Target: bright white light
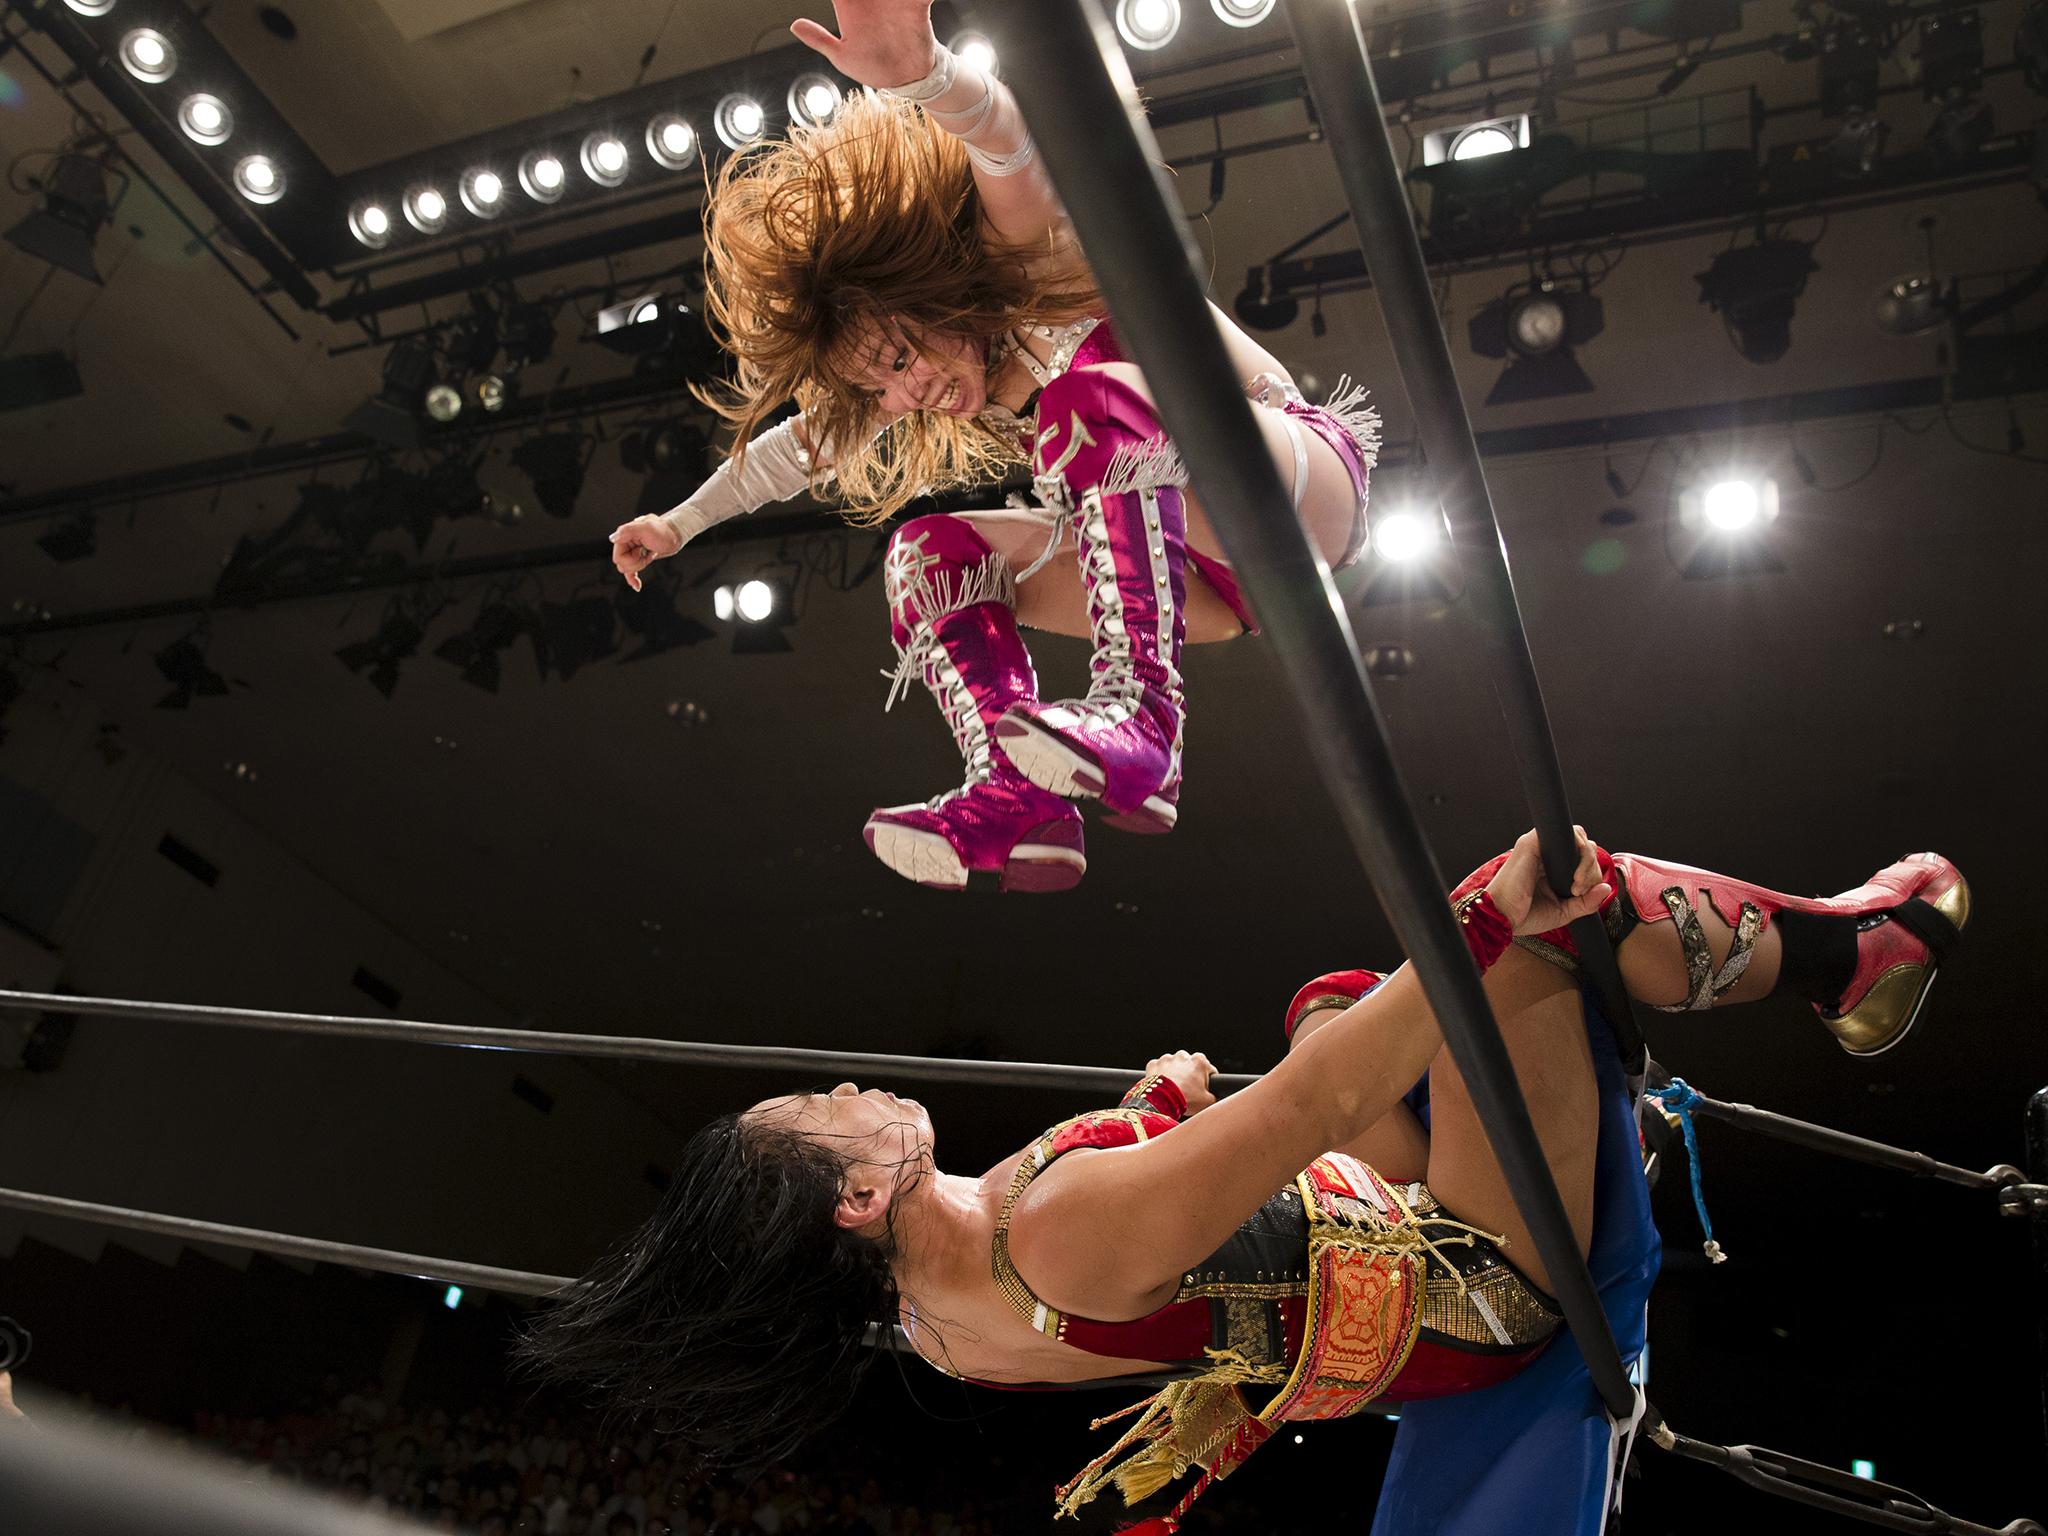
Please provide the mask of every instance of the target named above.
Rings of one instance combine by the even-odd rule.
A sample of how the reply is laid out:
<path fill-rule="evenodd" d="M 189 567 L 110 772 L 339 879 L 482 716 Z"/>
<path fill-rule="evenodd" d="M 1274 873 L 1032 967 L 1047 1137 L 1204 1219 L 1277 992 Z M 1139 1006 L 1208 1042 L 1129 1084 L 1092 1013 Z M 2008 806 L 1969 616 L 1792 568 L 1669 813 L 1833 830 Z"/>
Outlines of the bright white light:
<path fill-rule="evenodd" d="M 166 37 L 151 28 L 138 28 L 124 35 L 119 48 L 119 54 L 125 68 L 137 78 L 147 83 L 161 83 L 175 72 L 177 62 L 175 51 Z"/>
<path fill-rule="evenodd" d="M 537 149 L 528 152 L 521 160 L 518 171 L 518 181 L 523 191 L 534 201 L 546 204 L 556 202 L 565 193 L 566 171 L 562 160 L 550 150 Z"/>
<path fill-rule="evenodd" d="M 637 324 L 652 323 L 661 316 L 661 301 L 657 298 L 649 298 L 636 307 L 630 315 L 630 322 Z"/>
<path fill-rule="evenodd" d="M 115 0 L 66 0 L 67 5 L 77 13 L 88 16 L 97 16 L 107 14 L 113 7 Z"/>
<path fill-rule="evenodd" d="M 1413 511 L 1396 511 L 1381 518 L 1372 525 L 1371 540 L 1380 557 L 1390 562 L 1407 562 L 1424 555 L 1438 543 L 1439 533 L 1436 520 Z"/>
<path fill-rule="evenodd" d="M 744 136 L 750 137 L 760 132 L 764 122 L 764 112 L 758 103 L 749 100 L 737 103 L 731 115 L 731 122 L 736 131 Z"/>
<path fill-rule="evenodd" d="M 495 203 L 502 194 L 502 181 L 493 173 L 487 171 L 477 175 L 471 187 L 478 201 L 485 203 Z"/>
<path fill-rule="evenodd" d="M 1756 486 L 1749 481 L 1729 480 L 1712 484 L 1705 493 L 1703 508 L 1707 521 L 1714 526 L 1725 531 L 1736 531 L 1749 526 L 1757 520 L 1760 510 L 1760 500 Z"/>
<path fill-rule="evenodd" d="M 261 205 L 273 204 L 283 196 L 285 188 L 283 175 L 269 158 L 261 155 L 251 155 L 241 160 L 234 169 L 233 179 L 237 188 L 245 198 Z"/>
<path fill-rule="evenodd" d="M 740 618 L 750 622 L 758 622 L 766 619 L 774 612 L 775 598 L 773 589 L 768 583 L 759 579 L 752 579 L 741 584 L 734 596 L 735 605 Z"/>
<path fill-rule="evenodd" d="M 753 98 L 735 93 L 721 99 L 714 112 L 714 127 L 718 137 L 729 149 L 740 150 L 761 136 L 766 122 L 765 108 Z"/>
<path fill-rule="evenodd" d="M 998 73 L 996 52 L 991 42 L 979 33 L 964 33 L 955 37 L 949 46 L 951 51 L 962 61 L 985 74 L 994 75 Z"/>
<path fill-rule="evenodd" d="M 440 217 L 446 210 L 445 200 L 438 191 L 430 188 L 424 190 L 415 200 L 422 217 L 431 219 Z"/>
<path fill-rule="evenodd" d="M 536 161 L 533 170 L 534 180 L 543 187 L 557 187 L 562 184 L 564 177 L 564 168 L 559 160 L 551 156 L 546 156 Z"/>
<path fill-rule="evenodd" d="M 1458 161 L 1480 158 L 1513 150 L 1517 147 L 1515 137 L 1504 128 L 1488 126 L 1476 130 L 1457 140 L 1451 151 L 1451 160 Z"/>
<path fill-rule="evenodd" d="M 361 221 L 365 230 L 372 235 L 380 235 L 388 232 L 390 227 L 388 215 L 382 207 L 377 205 L 370 205 L 364 209 L 361 215 Z"/>
<path fill-rule="evenodd" d="M 1135 48 L 1148 51 L 1164 47 L 1177 33 L 1181 20 L 1179 0 L 1119 0 L 1116 15 L 1117 30 L 1125 42 Z"/>
<path fill-rule="evenodd" d="M 1227 24 L 1236 27 L 1245 28 L 1255 25 L 1269 16 L 1275 7 L 1275 0 L 1211 0 L 1212 8 L 1217 16 Z"/>
<path fill-rule="evenodd" d="M 371 249 L 382 249 L 389 243 L 392 227 L 390 216 L 382 205 L 372 202 L 362 202 L 351 209 L 348 220 L 351 233 L 361 244 Z"/>
<path fill-rule="evenodd" d="M 714 615 L 720 621 L 731 620 L 734 610 L 734 597 L 733 590 L 730 586 L 722 585 L 715 589 L 713 596 Z"/>
<path fill-rule="evenodd" d="M 614 139 L 607 139 L 600 142 L 593 151 L 593 158 L 603 171 L 614 173 L 623 168 L 626 162 L 626 150 L 622 143 Z"/>
<path fill-rule="evenodd" d="M 626 178 L 629 156 L 624 142 L 609 132 L 597 132 L 586 137 L 581 148 L 581 162 L 586 175 L 600 186 L 609 188 L 621 185 Z"/>
<path fill-rule="evenodd" d="M 806 109 L 815 118 L 821 118 L 830 114 L 838 102 L 836 94 L 828 85 L 815 84 L 807 88 L 803 98 Z"/>
<path fill-rule="evenodd" d="M 437 422 L 446 423 L 455 420 L 460 414 L 463 407 L 463 401 L 461 393 L 448 384 L 438 383 L 428 390 L 424 398 L 425 407 L 430 417 Z"/>
<path fill-rule="evenodd" d="M 179 123 L 184 132 L 196 142 L 210 146 L 222 144 L 232 133 L 234 118 L 220 98 L 199 92 L 186 98 L 179 108 Z"/>
<path fill-rule="evenodd" d="M 462 204 L 473 216 L 483 219 L 493 219 L 503 212 L 504 182 L 495 171 L 479 166 L 465 171 L 459 183 L 458 192 Z"/>
<path fill-rule="evenodd" d="M 665 125 L 660 136 L 663 146 L 672 155 L 686 154 L 694 142 L 694 135 L 686 123 L 676 121 Z"/>

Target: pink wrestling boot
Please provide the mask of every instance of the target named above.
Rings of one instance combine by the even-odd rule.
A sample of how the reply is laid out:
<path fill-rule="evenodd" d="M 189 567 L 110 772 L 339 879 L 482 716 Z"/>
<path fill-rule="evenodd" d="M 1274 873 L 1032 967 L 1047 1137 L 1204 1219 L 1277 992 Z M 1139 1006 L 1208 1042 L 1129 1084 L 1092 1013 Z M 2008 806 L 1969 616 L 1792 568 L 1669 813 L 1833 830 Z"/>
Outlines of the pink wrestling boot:
<path fill-rule="evenodd" d="M 1689 972 L 1689 999 L 1665 1011 L 1709 1008 L 1746 970 L 1758 935 L 1773 921 L 1780 927 L 1783 954 L 1779 987 L 1805 996 L 1845 1050 L 1860 1057 L 1881 1054 L 1902 1041 L 1918 1019 L 1940 961 L 1969 921 L 1969 885 L 1954 865 L 1938 854 L 1916 853 L 1878 872 L 1863 886 L 1831 898 L 1796 898 L 1687 866 L 1661 863 L 1626 853 L 1613 856 L 1626 902 L 1640 922 L 1676 921 Z M 1702 894 L 1736 935 L 1729 957 L 1717 973 L 1694 904 Z"/>
<path fill-rule="evenodd" d="M 1065 510 L 1073 523 L 1094 641 L 1089 692 L 1081 699 L 1015 704 L 997 725 L 997 737 L 1019 769 L 1034 783 L 1069 798 L 1100 798 L 1109 824 L 1131 832 L 1158 834 L 1172 830 L 1177 818 L 1184 710 L 1179 665 L 1184 637 L 1185 553 L 1184 469 L 1144 396 L 1101 369 L 1081 368 L 1057 377 L 1041 392 L 1035 462 L 1040 498 Z"/>
<path fill-rule="evenodd" d="M 1076 808 L 1025 779 L 1004 755 L 992 736 L 995 722 L 1014 702 L 1036 700 L 1035 671 L 1015 621 L 1014 573 L 969 524 L 959 518 L 937 515 L 910 520 L 893 535 L 885 570 L 898 662 L 889 702 L 917 675 L 933 693 L 966 763 L 964 784 L 925 803 L 877 809 L 863 832 L 871 851 L 897 873 L 926 886 L 952 891 L 988 885 L 1004 891 L 1058 892 L 1078 884 L 1086 869 L 1083 829 Z"/>

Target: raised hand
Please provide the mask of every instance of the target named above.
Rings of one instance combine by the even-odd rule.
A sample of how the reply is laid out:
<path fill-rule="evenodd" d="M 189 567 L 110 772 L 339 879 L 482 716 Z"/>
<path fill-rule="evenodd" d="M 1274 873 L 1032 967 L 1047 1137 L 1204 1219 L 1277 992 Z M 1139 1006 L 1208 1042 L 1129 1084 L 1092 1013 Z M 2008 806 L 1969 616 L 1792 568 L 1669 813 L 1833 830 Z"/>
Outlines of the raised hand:
<path fill-rule="evenodd" d="M 643 588 L 641 574 L 654 560 L 673 556 L 681 549 L 683 541 L 680 535 L 669 523 L 656 515 L 646 515 L 620 526 L 610 536 L 614 566 L 636 593 Z"/>
<path fill-rule="evenodd" d="M 1536 831 L 1523 834 L 1487 888 L 1494 903 L 1519 934 L 1548 932 L 1597 911 L 1612 894 L 1612 887 L 1601 879 L 1595 848 L 1582 827 L 1574 827 L 1578 856 L 1570 897 L 1561 899 L 1552 893 L 1543 872 L 1540 843 Z"/>
<path fill-rule="evenodd" d="M 842 74 L 866 86 L 880 89 L 906 85 L 923 78 L 931 70 L 937 44 L 930 22 L 930 0 L 832 0 L 838 35 L 812 20 L 798 19 L 790 28 L 796 39 L 820 53 Z"/>
<path fill-rule="evenodd" d="M 1145 1067 L 1145 1076 L 1157 1075 L 1172 1081 L 1182 1092 L 1189 1116 L 1217 1102 L 1207 1086 L 1216 1069 L 1204 1054 L 1178 1051 L 1152 1059 Z"/>

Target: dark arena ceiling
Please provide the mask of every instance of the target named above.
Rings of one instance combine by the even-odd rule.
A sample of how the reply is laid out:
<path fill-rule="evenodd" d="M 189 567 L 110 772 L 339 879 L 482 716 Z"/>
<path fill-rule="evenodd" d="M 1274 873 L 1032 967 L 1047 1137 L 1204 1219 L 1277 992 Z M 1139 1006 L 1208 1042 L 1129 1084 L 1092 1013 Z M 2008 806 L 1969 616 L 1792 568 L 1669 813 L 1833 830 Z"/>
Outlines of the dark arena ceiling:
<path fill-rule="evenodd" d="M 618 603 L 604 535 L 690 491 L 721 439 L 686 388 L 721 366 L 700 318 L 703 178 L 743 97 L 774 134 L 816 59 L 786 32 L 803 8 L 754 0 L 4 0 L 0 14 L 0 327 L 0 892 L 36 890 L 49 816 L 127 837 L 106 773 L 176 780 L 226 839 L 258 844 L 404 945 L 422 973 L 478 1022 L 691 1039 L 1127 1065 L 1183 1045 L 1247 1072 L 1271 1063 L 1285 1000 L 1311 974 L 1400 956 L 1315 772 L 1271 647 L 1256 638 L 1188 650 L 1188 777 L 1176 834 L 1143 841 L 1092 828 L 1088 879 L 1061 897 L 950 898 L 900 882 L 861 845 L 866 812 L 949 788 L 958 767 L 921 698 L 885 715 L 881 538 L 806 502 L 762 511 L 690 546 L 639 606 Z M 1880 1062 L 1849 1061 L 1796 1005 L 1650 1022 L 1654 1052 L 1702 1088 L 1980 1167 L 2019 1160 L 2022 1107 L 2048 1079 L 2041 1015 L 2042 572 L 2048 568 L 2048 0 L 1414 0 L 1360 6 L 1579 820 L 1606 843 L 1827 892 L 1912 849 L 1939 848 L 1970 873 L 1978 914 L 1915 1039 Z M 1706 1274 L 1680 1179 L 1664 1192 L 1667 1404 L 1693 1408 L 1703 1432 L 1844 1462 L 1880 1441 L 1900 1481 L 1977 1520 L 2042 1513 L 2038 1395 L 2022 1233 L 1969 1193 L 1883 1180 L 1714 1131 L 1704 1177 L 1734 1265 Z M 1322 399 L 1346 376 L 1372 386 L 1386 421 L 1375 516 L 1431 503 L 1434 483 L 1284 17 L 1230 26 L 1206 0 L 1178 0 L 1179 29 L 1158 48 L 1127 47 L 1216 300 Z M 1339 581 L 1420 819 L 1451 881 L 1529 824 L 1463 593 L 1376 550 Z M 400 1185 L 372 1201 L 341 1179 L 308 1182 L 288 1219 L 232 1182 L 165 1185 L 160 1207 L 548 1271 L 582 1265 L 609 1227 L 584 1211 L 593 1182 L 627 1188 L 608 1212 L 652 1199 L 638 1160 L 615 1168 L 564 1142 L 514 1211 L 468 1203 L 497 1121 L 457 1095 Z M 377 1005 L 289 962 L 314 918 L 279 910 L 262 961 L 154 922 L 81 934 L 83 886 L 41 922 L 26 897 L 0 913 L 71 990 L 356 1013 Z M 612 1063 L 592 1075 L 646 1126 L 644 1161 L 761 1085 Z M 950 1167 L 985 1164 L 1075 1107 L 1054 1095 L 931 1092 Z M 1768 477 L 1779 513 L 1732 562 L 1700 559 L 1688 501 L 1734 477 Z M 0 1184 L 150 1203 L 10 1141 L 0 1095 Z M 265 1161 L 320 1163 L 339 1121 L 270 1108 Z M 227 1147 L 237 1104 L 202 1100 L 166 1134 Z M 941 38 L 1031 25 L 1030 5 L 938 14 Z M 764 579 L 782 606 L 758 626 L 723 615 L 716 592 Z M 1530 299 L 1555 298 L 1564 345 L 1523 357 Z M 1082 674 L 1080 641 L 1035 643 L 1055 693 Z M 379 1101 L 356 1047 L 332 1056 L 334 1092 Z M 1693 1530 L 1676 1495 L 1643 1529 Z"/>

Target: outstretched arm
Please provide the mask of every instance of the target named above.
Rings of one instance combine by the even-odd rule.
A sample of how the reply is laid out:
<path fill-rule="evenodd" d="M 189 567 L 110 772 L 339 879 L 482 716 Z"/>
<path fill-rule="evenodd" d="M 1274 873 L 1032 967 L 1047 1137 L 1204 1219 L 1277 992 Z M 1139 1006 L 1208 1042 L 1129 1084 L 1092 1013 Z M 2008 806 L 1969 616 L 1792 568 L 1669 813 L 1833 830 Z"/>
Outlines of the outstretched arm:
<path fill-rule="evenodd" d="M 1009 1251 L 1035 1292 L 1053 1307 L 1111 1320 L 1144 1315 L 1172 1294 L 1180 1274 L 1217 1249 L 1247 1216 L 1323 1152 L 1351 1141 L 1386 1114 L 1430 1065 L 1443 1039 L 1412 968 L 1405 965 L 1369 995 L 1322 1028 L 1258 1082 L 1208 1108 L 1169 1135 L 1129 1147 L 1081 1152 L 1064 1158 L 1028 1189 L 1012 1220 Z M 1533 832 L 1521 839 L 1487 891 L 1516 932 L 1541 932 L 1596 910 L 1609 894 L 1584 834 L 1573 896 L 1562 903 L 1542 888 L 1538 845 Z M 1497 1009 L 1513 992 L 1497 972 L 1486 982 Z"/>
<path fill-rule="evenodd" d="M 838 35 L 815 22 L 799 19 L 790 29 L 797 38 L 827 58 L 842 74 L 882 92 L 918 102 L 935 122 L 966 144 L 989 233 L 1002 244 L 1029 246 L 1046 241 L 1064 222 L 1064 212 L 1039 160 L 1019 106 L 1009 89 L 970 60 L 952 54 L 938 43 L 930 24 L 930 0 L 833 0 Z"/>

